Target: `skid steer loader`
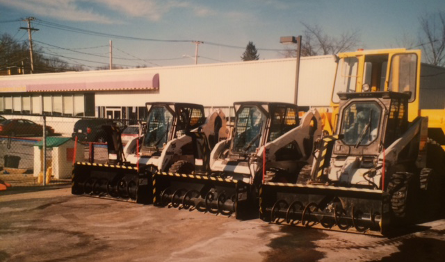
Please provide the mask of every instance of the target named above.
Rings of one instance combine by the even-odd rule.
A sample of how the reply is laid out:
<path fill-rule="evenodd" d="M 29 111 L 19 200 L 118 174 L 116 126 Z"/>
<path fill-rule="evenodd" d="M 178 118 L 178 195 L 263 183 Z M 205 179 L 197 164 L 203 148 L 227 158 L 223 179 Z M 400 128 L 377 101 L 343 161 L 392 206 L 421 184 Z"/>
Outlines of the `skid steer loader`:
<path fill-rule="evenodd" d="M 444 173 L 443 150 L 439 145 L 428 140 L 428 118 L 419 116 L 411 122 L 408 121 L 408 104 L 412 96 L 412 92 L 381 92 L 339 93 L 339 115 L 336 133 L 332 136 L 325 136 L 318 143 L 312 170 L 300 173 L 296 184 L 267 182 L 262 186 L 260 215 L 263 220 L 300 226 L 379 235 L 387 234 L 396 225 L 414 223 L 427 217 L 432 218 L 443 206 Z"/>
<path fill-rule="evenodd" d="M 226 139 L 229 134 L 224 113 L 218 109 L 205 119 L 204 108 L 201 104 L 157 102 L 153 103 L 146 103 L 147 110 L 146 129 L 142 137 L 129 141 L 123 149 L 119 129 L 112 126 L 102 126 L 107 134 L 108 164 L 100 164 L 85 162 L 78 162 L 74 165 L 73 176 L 72 193 L 98 197 L 102 197 L 141 203 L 152 203 L 152 173 L 159 171 L 166 171 L 175 166 L 190 165 L 195 168 L 195 157 L 199 142 L 196 138 L 195 132 L 199 128 L 200 134 L 207 142 L 205 150 L 211 151 L 211 147 L 222 139 Z M 196 166 L 197 170 L 204 167 Z"/>
<path fill-rule="evenodd" d="M 237 219 L 247 219 L 258 215 L 258 190 L 262 180 L 281 181 L 296 181 L 296 174 L 313 159 L 312 152 L 315 139 L 321 136 L 321 129 L 320 116 L 316 110 L 311 110 L 304 115 L 300 121 L 298 117 L 298 105 L 283 103 L 261 102 L 239 102 L 234 104 L 235 114 L 235 124 L 232 138 L 218 143 L 207 157 L 203 155 L 206 159 L 198 157 L 195 161 L 208 162 L 209 169 L 193 172 L 192 169 L 184 170 L 175 169 L 168 173 L 160 172 L 154 176 L 154 205 L 176 207 L 183 209 L 196 210 L 230 216 L 234 214 Z"/>

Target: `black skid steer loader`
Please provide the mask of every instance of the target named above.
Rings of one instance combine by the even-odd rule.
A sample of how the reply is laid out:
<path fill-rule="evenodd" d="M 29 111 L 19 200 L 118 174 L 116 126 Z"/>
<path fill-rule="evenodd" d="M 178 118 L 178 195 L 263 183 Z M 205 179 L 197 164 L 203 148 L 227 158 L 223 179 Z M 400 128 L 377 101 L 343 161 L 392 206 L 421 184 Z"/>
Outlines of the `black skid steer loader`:
<path fill-rule="evenodd" d="M 246 219 L 258 216 L 258 190 L 263 180 L 280 181 L 296 181 L 298 172 L 312 162 L 312 152 L 315 139 L 321 136 L 321 120 L 317 110 L 312 110 L 305 114 L 300 121 L 298 114 L 298 107 L 294 104 L 265 102 L 240 102 L 234 103 L 235 115 L 235 124 L 232 137 L 216 144 L 211 153 L 196 157 L 195 161 L 207 163 L 208 169 L 185 173 L 174 170 L 170 172 L 158 172 L 154 177 L 154 204 L 160 206 L 177 207 L 181 209 L 195 210 L 230 216 L 234 214 L 237 219 Z"/>

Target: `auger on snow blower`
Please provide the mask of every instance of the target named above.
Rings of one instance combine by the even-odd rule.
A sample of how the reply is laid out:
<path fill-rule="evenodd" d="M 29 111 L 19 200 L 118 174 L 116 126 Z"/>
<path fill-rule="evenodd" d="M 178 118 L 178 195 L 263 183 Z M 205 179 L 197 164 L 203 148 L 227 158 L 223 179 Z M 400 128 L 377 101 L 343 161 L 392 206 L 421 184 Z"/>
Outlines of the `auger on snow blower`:
<path fill-rule="evenodd" d="M 238 219 L 246 219 L 258 216 L 258 189 L 263 179 L 274 181 L 296 181 L 296 173 L 312 161 L 313 141 L 321 135 L 321 118 L 316 110 L 309 111 L 299 120 L 298 115 L 298 107 L 294 104 L 265 102 L 239 102 L 234 104 L 236 118 L 232 137 L 215 145 L 211 153 L 203 151 L 195 157 L 195 162 L 208 163 L 209 170 L 195 170 L 191 167 L 171 168 L 168 173 L 159 172 L 153 177 L 154 189 L 154 205 L 176 207 L 180 209 L 195 210 L 229 216 L 233 215 Z"/>

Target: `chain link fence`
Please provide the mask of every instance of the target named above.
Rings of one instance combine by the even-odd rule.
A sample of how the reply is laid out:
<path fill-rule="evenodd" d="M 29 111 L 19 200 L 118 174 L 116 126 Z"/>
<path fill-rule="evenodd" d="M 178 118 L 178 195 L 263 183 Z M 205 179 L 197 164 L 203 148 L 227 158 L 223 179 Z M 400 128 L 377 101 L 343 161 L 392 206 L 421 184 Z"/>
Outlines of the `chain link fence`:
<path fill-rule="evenodd" d="M 130 120 L 115 120 L 95 118 L 76 118 L 35 115 L 3 115 L 4 119 L 0 118 L 0 179 L 7 180 L 14 175 L 19 175 L 25 179 L 26 178 L 35 184 L 42 181 L 43 173 L 51 177 L 52 182 L 57 182 L 57 180 L 65 180 L 69 181 L 71 178 L 72 166 L 75 161 L 88 161 L 98 163 L 103 163 L 107 162 L 107 153 L 106 136 L 101 126 L 107 124 L 116 124 L 122 131 L 126 128 Z M 43 143 L 43 137 L 46 137 L 46 144 Z M 44 147 L 46 146 L 46 154 L 44 154 Z M 78 141 L 77 145 L 74 140 Z"/>

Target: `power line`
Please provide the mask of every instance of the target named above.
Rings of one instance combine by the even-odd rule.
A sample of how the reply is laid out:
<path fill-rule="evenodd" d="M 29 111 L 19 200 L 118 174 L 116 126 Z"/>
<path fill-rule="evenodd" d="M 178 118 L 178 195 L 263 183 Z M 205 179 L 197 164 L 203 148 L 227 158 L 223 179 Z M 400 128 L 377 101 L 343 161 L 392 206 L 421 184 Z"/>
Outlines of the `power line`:
<path fill-rule="evenodd" d="M 165 39 L 145 38 L 121 35 L 104 33 L 95 31 L 68 26 L 35 18 L 34 18 L 33 22 L 42 26 L 52 28 L 59 30 L 83 34 L 101 37 L 113 38 L 130 40 L 175 43 L 205 43 L 202 41 L 191 40 Z M 101 54 L 97 54 L 89 52 L 85 52 L 80 50 L 108 47 L 108 45 L 101 45 L 92 47 L 68 48 L 58 46 L 39 41 L 33 40 L 48 47 L 45 49 L 52 49 L 50 47 L 75 53 L 80 54 L 102 58 L 108 58 L 107 53 Z M 161 66 L 151 61 L 164 61 L 185 59 L 184 57 L 152 59 L 143 59 L 117 48 L 116 49 L 132 58 L 117 57 L 113 57 L 114 59 L 130 61 L 141 61 L 152 64 L 156 66 Z M 206 41 L 205 44 L 212 46 L 245 50 L 244 46 L 222 44 Z M 58 54 L 61 57 L 68 59 L 72 59 L 80 61 L 103 64 L 108 64 L 106 63 L 84 59 L 80 59 Z M 278 49 L 256 48 L 260 51 L 283 51 L 283 49 Z M 221 62 L 226 62 L 221 60 L 210 58 L 211 57 L 199 56 L 205 59 Z M 10 21 L 0 21 L 0 22 L 16 22 L 21 20 L 12 20 Z M 130 65 L 122 65 L 126 67 Z"/>
<path fill-rule="evenodd" d="M 66 48 L 50 44 L 35 40 L 33 41 L 35 42 L 52 47 L 58 49 L 64 50 L 80 54 L 88 55 L 103 58 L 108 58 L 108 56 L 78 51 L 74 49 L 70 48 Z M 114 57 L 113 58 L 115 59 L 131 61 L 142 61 L 148 63 L 150 63 L 157 66 L 161 66 L 160 65 L 153 63 L 144 59 L 138 58 L 137 57 L 126 52 L 116 47 L 113 48 L 115 48 L 123 53 L 124 53 L 135 58 L 131 59 L 132 58 Z M 109 47 L 105 45 L 101 46 L 97 46 L 100 47 Z M 75 48 L 78 49 L 88 49 L 86 48 Z"/>
<path fill-rule="evenodd" d="M 13 20 L 6 20 L 0 21 L 0 24 L 5 23 L 17 22 L 21 22 L 23 20 L 21 19 L 15 19 Z"/>
<path fill-rule="evenodd" d="M 97 61 L 95 61 L 84 59 L 70 57 L 62 55 L 60 55 L 56 53 L 50 54 L 52 53 L 41 52 L 41 53 L 49 55 L 56 55 L 60 57 L 69 59 L 81 61 L 94 63 L 108 65 L 108 63 L 101 62 Z"/>
<path fill-rule="evenodd" d="M 61 30 L 69 31 L 78 33 L 82 33 L 97 36 L 106 37 L 110 37 L 120 39 L 136 40 L 145 41 L 164 42 L 179 43 L 186 43 L 194 41 L 192 40 L 183 40 L 163 39 L 143 38 L 137 37 L 127 36 L 112 34 L 105 33 L 94 31 L 77 28 L 46 21 L 44 21 L 40 19 L 36 19 L 37 23 L 40 25 L 49 27 Z"/>
<path fill-rule="evenodd" d="M 143 59 L 137 57 L 122 50 L 116 47 L 113 47 L 123 53 L 132 57 L 136 59 L 137 60 L 145 62 L 152 64 L 156 66 L 161 66 L 157 64 Z"/>
<path fill-rule="evenodd" d="M 178 43 L 192 43 L 197 42 L 197 40 L 177 39 L 165 39 L 145 38 L 112 34 L 111 34 L 89 30 L 68 26 L 46 21 L 40 19 L 36 19 L 36 23 L 40 25 L 60 30 L 73 32 L 102 37 L 121 39 L 133 40 L 155 42 Z M 198 41 L 201 42 L 205 42 L 205 44 L 215 46 L 236 49 L 243 49 L 247 48 L 244 46 L 240 46 L 224 44 L 206 41 Z M 257 50 L 262 51 L 283 51 L 283 49 L 258 48 L 257 48 Z"/>
<path fill-rule="evenodd" d="M 215 61 L 220 62 L 227 62 L 222 60 L 217 59 L 209 58 L 211 57 L 200 56 L 200 58 L 202 58 Z"/>
<path fill-rule="evenodd" d="M 58 46 L 46 43 L 39 41 L 35 40 L 33 41 L 44 45 L 50 46 L 55 48 L 64 50 L 69 51 L 76 53 L 88 55 L 104 58 L 108 58 L 108 56 L 95 54 L 91 53 L 83 52 L 67 48 L 65 48 Z"/>
<path fill-rule="evenodd" d="M 73 48 L 69 48 L 73 50 L 78 50 L 91 49 L 95 49 L 99 48 L 106 47 L 108 48 L 108 45 L 101 45 L 99 46 L 87 47 Z"/>

